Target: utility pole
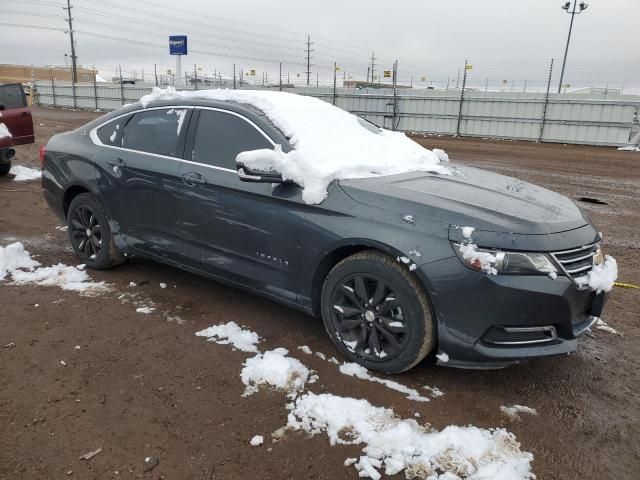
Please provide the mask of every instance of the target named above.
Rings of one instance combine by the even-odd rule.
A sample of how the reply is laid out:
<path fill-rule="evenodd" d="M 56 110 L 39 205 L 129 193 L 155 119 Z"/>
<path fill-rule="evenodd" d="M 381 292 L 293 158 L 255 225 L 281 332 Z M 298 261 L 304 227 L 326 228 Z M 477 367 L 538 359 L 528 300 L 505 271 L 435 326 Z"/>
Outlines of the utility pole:
<path fill-rule="evenodd" d="M 550 87 L 551 83 L 551 79 L 553 71 L 553 66 L 554 60 L 552 57 L 550 64 L 546 91 L 545 100 L 543 106 L 543 110 L 538 139 L 538 142 L 541 142 L 543 137 L 546 119 L 547 109 L 549 101 Z"/>
<path fill-rule="evenodd" d="M 463 78 L 462 87 L 459 108 L 457 123 L 456 132 L 456 136 L 460 136 L 460 131 L 462 116 L 462 111 L 464 99 L 464 95 L 466 83 L 468 66 L 468 62 L 466 59 L 465 61 Z"/>
<path fill-rule="evenodd" d="M 198 65 L 194 64 L 194 80 L 193 78 L 194 84 L 194 89 L 197 90 L 198 90 L 198 85 L 197 70 L 197 66 Z"/>
<path fill-rule="evenodd" d="M 314 52 L 311 48 L 312 43 L 310 39 L 310 35 L 308 35 L 307 43 L 306 44 L 307 46 L 305 50 L 306 54 L 307 65 L 306 76 L 306 82 L 308 86 L 310 83 L 310 76 L 311 70 L 310 72 L 311 62 L 311 52 Z"/>
<path fill-rule="evenodd" d="M 368 84 L 369 80 L 370 68 L 368 65 L 367 70 L 367 74 L 366 81 Z"/>
<path fill-rule="evenodd" d="M 235 91 L 236 87 L 236 65 L 234 62 L 233 67 L 233 88 Z"/>
<path fill-rule="evenodd" d="M 333 82 L 333 87 L 332 104 L 335 105 L 336 99 L 336 93 L 337 73 L 337 64 L 338 63 L 334 62 Z"/>
<path fill-rule="evenodd" d="M 158 65 L 154 64 L 154 68 L 155 84 L 156 88 L 158 85 L 158 79 L 157 70 L 157 66 Z"/>
<path fill-rule="evenodd" d="M 564 56 L 558 88 L 558 93 L 561 93 L 561 91 L 564 75 L 568 51 L 572 30 L 575 15 L 579 14 L 588 8 L 588 4 L 583 1 L 578 4 L 580 10 L 576 10 L 577 0 L 573 0 L 573 8 L 570 12 L 569 9 L 571 6 L 571 2 L 567 1 L 562 7 L 567 13 L 571 14 L 570 26 L 569 30 L 565 49 Z"/>
<path fill-rule="evenodd" d="M 279 66 L 279 91 L 282 91 L 282 64 L 280 61 Z"/>
<path fill-rule="evenodd" d="M 371 83 L 375 82 L 374 81 L 375 62 L 376 58 L 374 54 L 374 52 L 372 52 L 371 61 Z"/>
<path fill-rule="evenodd" d="M 74 34 L 72 23 L 71 9 L 70 0 L 67 0 L 67 8 L 63 7 L 66 11 L 67 9 L 68 17 L 67 21 L 69 26 L 69 33 L 71 45 L 72 72 L 72 83 L 77 83 L 77 61 L 75 49 Z"/>

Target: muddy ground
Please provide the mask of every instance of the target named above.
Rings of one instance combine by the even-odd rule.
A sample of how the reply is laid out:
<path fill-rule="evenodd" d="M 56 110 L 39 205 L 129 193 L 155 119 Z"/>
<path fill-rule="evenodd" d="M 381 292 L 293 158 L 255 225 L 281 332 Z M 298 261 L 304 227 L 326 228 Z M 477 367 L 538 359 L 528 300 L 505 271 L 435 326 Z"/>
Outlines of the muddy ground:
<path fill-rule="evenodd" d="M 262 350 L 283 345 L 321 376 L 312 390 L 365 398 L 377 405 L 391 407 L 404 418 L 419 412 L 422 420 L 439 429 L 449 424 L 503 427 L 515 433 L 524 450 L 534 453 L 533 469 L 539 479 L 637 479 L 640 471 L 640 330 L 638 326 L 640 290 L 615 288 L 603 319 L 622 334 L 614 335 L 598 330 L 582 338 L 578 350 L 569 356 L 539 360 L 498 371 L 464 371 L 423 364 L 394 379 L 411 387 L 436 386 L 446 394 L 428 403 L 416 403 L 382 386 L 340 375 L 334 365 L 295 350 L 301 344 L 330 355 L 337 355 L 318 320 L 266 300 L 169 267 L 137 259 L 113 271 L 91 272 L 92 278 L 112 284 L 112 291 L 94 298 L 50 287 L 0 285 L 0 347 L 13 342 L 16 347 L 0 348 L 0 479 L 126 479 L 357 478 L 355 469 L 342 466 L 345 458 L 359 455 L 359 446 L 330 446 L 326 436 L 291 435 L 278 443 L 269 443 L 270 433 L 287 423 L 284 394 L 265 390 L 244 399 L 239 374 L 241 364 L 248 355 L 194 336 L 195 331 L 233 319 L 263 336 Z M 444 148 L 453 159 L 512 175 L 553 189 L 573 198 L 592 197 L 607 202 L 605 206 L 580 202 L 603 232 L 606 252 L 618 258 L 620 281 L 640 285 L 640 154 L 607 148 L 431 137 L 418 140 L 428 146 Z M 19 183 L 0 178 L 0 246 L 20 239 L 42 264 L 74 264 L 65 233 L 54 228 L 62 223 L 45 207 L 38 182 Z M 18 164 L 37 166 L 37 146 L 54 134 L 82 124 L 97 114 L 34 108 L 37 145 L 18 148 Z M 512 421 L 499 412 L 500 405 L 519 404 L 536 408 L 539 414 Z M 144 472 L 144 457 L 156 455 L 161 463 L 150 472 Z M 268 439 L 263 447 L 250 447 L 248 441 L 257 433 Z M 135 313 L 135 303 L 157 306 L 153 314 Z M 102 447 L 102 451 L 90 460 L 80 460 L 78 456 Z"/>

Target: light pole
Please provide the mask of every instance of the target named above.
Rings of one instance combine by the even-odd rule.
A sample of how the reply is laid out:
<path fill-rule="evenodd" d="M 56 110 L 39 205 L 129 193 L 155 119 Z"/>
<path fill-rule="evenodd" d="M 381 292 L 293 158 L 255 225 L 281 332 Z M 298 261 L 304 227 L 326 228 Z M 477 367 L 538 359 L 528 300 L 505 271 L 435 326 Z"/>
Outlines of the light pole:
<path fill-rule="evenodd" d="M 567 39 L 564 56 L 561 72 L 560 80 L 558 88 L 558 93 L 561 93 L 561 91 L 563 80 L 567 56 L 570 41 L 574 19 L 575 15 L 581 13 L 588 8 L 588 4 L 583 1 L 577 4 L 577 0 L 574 0 L 572 10 L 569 10 L 571 6 L 571 2 L 567 1 L 562 7 L 567 13 L 571 14 L 570 26 Z"/>

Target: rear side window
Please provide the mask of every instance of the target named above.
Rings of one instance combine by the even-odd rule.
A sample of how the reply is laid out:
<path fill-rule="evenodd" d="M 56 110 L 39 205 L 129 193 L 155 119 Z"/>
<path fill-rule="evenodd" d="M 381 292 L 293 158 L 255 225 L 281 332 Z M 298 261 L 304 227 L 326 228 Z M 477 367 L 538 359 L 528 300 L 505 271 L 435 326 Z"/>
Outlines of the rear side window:
<path fill-rule="evenodd" d="M 4 104 L 6 109 L 10 109 L 21 108 L 26 107 L 26 100 L 21 87 L 19 84 L 10 84 L 8 85 L 0 85 L 0 103 Z"/>
<path fill-rule="evenodd" d="M 187 109 L 162 109 L 145 111 L 134 114 L 124 128 L 121 144 L 123 148 L 161 155 L 177 157 L 178 141 L 183 122 L 187 113 Z M 118 138 L 117 133 L 114 140 Z"/>
<path fill-rule="evenodd" d="M 266 148 L 272 149 L 273 145 L 262 133 L 244 119 L 232 114 L 218 111 L 206 110 L 201 110 L 197 126 L 192 156 L 192 160 L 204 164 L 236 170 L 235 158 L 240 152 Z"/>

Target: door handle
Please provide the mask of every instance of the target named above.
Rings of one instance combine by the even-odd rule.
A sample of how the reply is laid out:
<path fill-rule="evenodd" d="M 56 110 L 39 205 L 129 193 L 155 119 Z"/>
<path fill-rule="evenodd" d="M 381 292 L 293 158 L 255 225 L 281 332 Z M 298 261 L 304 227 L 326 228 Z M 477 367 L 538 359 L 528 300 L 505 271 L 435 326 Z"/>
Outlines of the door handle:
<path fill-rule="evenodd" d="M 113 167 L 125 167 L 126 165 L 124 161 L 120 158 L 114 158 L 107 161 L 107 164 Z"/>
<path fill-rule="evenodd" d="M 190 186 L 193 186 L 197 184 L 205 184 L 206 182 L 204 177 L 200 174 L 194 172 L 190 172 L 183 174 L 181 178 L 183 182 L 184 183 Z"/>

